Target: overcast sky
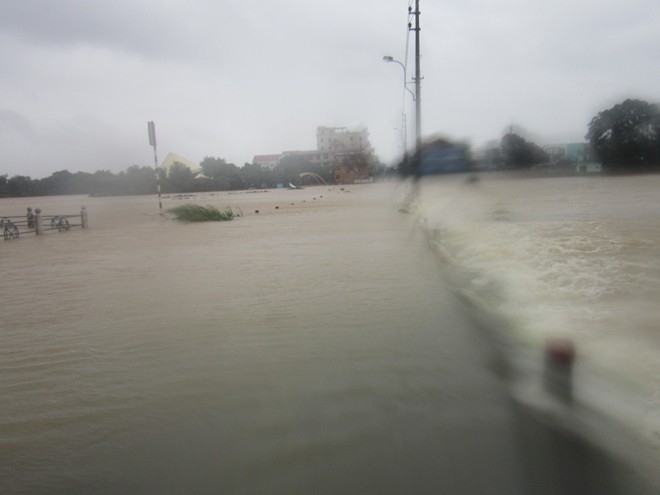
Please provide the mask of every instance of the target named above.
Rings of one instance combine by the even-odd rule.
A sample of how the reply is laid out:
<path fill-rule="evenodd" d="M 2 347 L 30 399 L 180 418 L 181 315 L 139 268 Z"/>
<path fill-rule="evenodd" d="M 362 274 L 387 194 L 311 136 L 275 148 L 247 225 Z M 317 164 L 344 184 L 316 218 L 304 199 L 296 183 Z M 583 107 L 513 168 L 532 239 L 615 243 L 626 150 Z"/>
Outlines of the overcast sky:
<path fill-rule="evenodd" d="M 153 152 L 147 138 L 147 120 L 156 122 L 159 162 L 170 150 L 198 163 L 206 156 L 218 156 L 241 167 L 255 155 L 315 147 L 316 126 L 368 127 L 377 156 L 389 164 L 401 154 L 401 116 L 404 105 L 402 68 L 382 60 L 384 54 L 405 61 L 409 0 L 0 0 L 0 174 L 45 177 L 56 171 L 122 171 L 132 165 L 153 166 Z M 653 0 L 421 0 L 422 135 L 440 135 L 469 140 L 475 148 L 490 140 L 499 140 L 510 124 L 525 130 L 526 136 L 539 144 L 583 140 L 589 122 L 596 113 L 628 97 L 660 102 L 660 1 Z M 414 107 L 410 96 L 404 99 L 411 143 L 414 136 Z M 410 33 L 408 76 L 414 75 L 414 33 Z"/>

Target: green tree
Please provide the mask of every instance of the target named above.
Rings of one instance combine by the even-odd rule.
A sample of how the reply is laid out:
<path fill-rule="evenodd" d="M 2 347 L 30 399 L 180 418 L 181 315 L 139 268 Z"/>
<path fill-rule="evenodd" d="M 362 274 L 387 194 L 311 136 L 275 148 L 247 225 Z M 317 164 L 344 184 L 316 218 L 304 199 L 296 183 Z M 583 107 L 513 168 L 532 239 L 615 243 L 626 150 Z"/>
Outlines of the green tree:
<path fill-rule="evenodd" d="M 274 183 L 272 171 L 268 168 L 264 168 L 261 164 L 255 164 L 245 163 L 240 171 L 244 183 L 247 187 L 258 188 L 263 188 L 274 187 Z"/>
<path fill-rule="evenodd" d="M 549 158 L 546 152 L 540 147 L 534 143 L 529 142 L 519 135 L 511 132 L 502 137 L 500 144 L 500 148 L 502 156 L 506 165 L 513 168 L 529 168 L 535 165 L 547 162 Z"/>
<path fill-rule="evenodd" d="M 73 189 L 75 194 L 90 194 L 92 187 L 92 174 L 85 172 L 80 171 L 72 174 L 72 179 Z"/>
<path fill-rule="evenodd" d="M 183 192 L 189 192 L 193 190 L 193 185 L 194 177 L 191 169 L 185 165 L 175 161 L 171 167 L 168 174 L 168 185 L 169 192 L 174 192 L 178 193 Z"/>
<path fill-rule="evenodd" d="M 80 194 L 88 194 L 93 192 L 93 175 L 83 172 L 71 173 L 67 170 L 61 170 L 52 174 L 48 177 L 41 179 L 37 179 L 33 180 L 33 191 L 35 195 L 57 195 Z"/>
<path fill-rule="evenodd" d="M 41 181 L 45 183 L 44 194 L 53 195 L 59 195 L 74 194 L 77 192 L 73 174 L 72 174 L 67 170 L 61 170 L 54 173 L 49 177 Z"/>
<path fill-rule="evenodd" d="M 240 169 L 233 164 L 226 162 L 223 158 L 209 157 L 205 157 L 200 164 L 200 165 L 205 176 L 210 178 L 213 190 L 234 190 L 246 188 Z"/>
<path fill-rule="evenodd" d="M 29 176 L 22 176 L 18 175 L 10 178 L 7 182 L 7 188 L 8 196 L 13 197 L 17 197 L 34 196 L 34 184 L 32 180 Z"/>
<path fill-rule="evenodd" d="M 120 184 L 117 176 L 108 170 L 100 170 L 91 175 L 89 194 L 101 196 L 112 196 L 121 194 Z"/>
<path fill-rule="evenodd" d="M 8 182 L 7 174 L 3 174 L 5 175 L 0 175 L 0 197 L 6 197 L 9 195 L 8 190 L 7 182 Z"/>
<path fill-rule="evenodd" d="M 124 172 L 120 173 L 124 188 L 124 194 L 150 194 L 156 192 L 156 181 L 154 168 L 145 166 L 141 167 L 137 165 L 133 165 Z"/>
<path fill-rule="evenodd" d="M 660 163 L 660 109 L 658 105 L 635 99 L 627 99 L 621 103 L 615 105 L 611 108 L 600 112 L 590 121 L 586 137 L 596 157 L 602 164 L 604 169 L 611 172 L 636 171 L 645 171 L 657 168 Z"/>

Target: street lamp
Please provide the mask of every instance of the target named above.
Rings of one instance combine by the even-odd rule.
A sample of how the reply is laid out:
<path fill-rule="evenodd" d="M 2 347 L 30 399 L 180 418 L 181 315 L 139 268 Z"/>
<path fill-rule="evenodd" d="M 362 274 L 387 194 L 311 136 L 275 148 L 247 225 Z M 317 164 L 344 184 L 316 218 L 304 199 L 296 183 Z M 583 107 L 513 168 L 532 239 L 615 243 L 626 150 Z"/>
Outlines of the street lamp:
<path fill-rule="evenodd" d="M 407 75 L 407 71 L 405 65 L 401 62 L 395 59 L 391 56 L 385 55 L 387 56 L 383 56 L 383 61 L 386 62 L 396 63 L 396 64 L 400 65 L 403 70 L 404 80 L 404 89 L 408 91 L 411 95 L 413 97 L 413 101 L 415 101 L 415 94 L 408 88 Z"/>
<path fill-rule="evenodd" d="M 402 126 L 403 130 L 402 135 L 403 145 L 403 149 L 404 157 L 407 153 L 408 140 L 407 135 L 407 122 L 405 110 L 405 89 L 413 96 L 413 102 L 415 98 L 414 94 L 407 86 L 407 73 L 405 65 L 391 56 L 385 55 L 387 56 L 383 56 L 383 61 L 385 62 L 398 64 L 402 68 L 403 72 L 403 83 L 404 90 L 402 102 Z"/>

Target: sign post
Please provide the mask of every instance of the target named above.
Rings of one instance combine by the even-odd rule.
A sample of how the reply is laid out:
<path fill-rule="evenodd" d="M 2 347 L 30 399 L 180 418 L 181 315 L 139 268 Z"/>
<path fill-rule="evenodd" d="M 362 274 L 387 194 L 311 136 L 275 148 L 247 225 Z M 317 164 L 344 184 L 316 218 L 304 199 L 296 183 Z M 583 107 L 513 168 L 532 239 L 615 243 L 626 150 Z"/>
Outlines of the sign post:
<path fill-rule="evenodd" d="M 152 121 L 148 121 L 148 130 L 149 144 L 153 146 L 154 152 L 155 175 L 156 177 L 157 189 L 159 205 L 159 214 L 162 215 L 162 201 L 161 197 L 160 172 L 158 164 L 157 155 L 157 147 L 156 140 L 155 123 Z"/>

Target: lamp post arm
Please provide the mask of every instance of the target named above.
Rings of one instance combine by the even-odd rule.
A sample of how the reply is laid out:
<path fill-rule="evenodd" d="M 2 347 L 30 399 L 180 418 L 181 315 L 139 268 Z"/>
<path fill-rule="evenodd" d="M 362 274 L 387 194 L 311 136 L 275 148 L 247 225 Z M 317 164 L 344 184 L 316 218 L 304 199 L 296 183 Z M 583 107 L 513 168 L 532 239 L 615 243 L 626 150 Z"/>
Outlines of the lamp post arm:
<path fill-rule="evenodd" d="M 403 71 L 404 79 L 404 89 L 410 93 L 414 101 L 416 100 L 416 96 L 414 92 L 408 87 L 409 82 L 407 79 L 407 70 L 404 64 L 390 56 L 384 56 L 383 59 L 386 62 L 396 63 L 396 64 L 400 65 Z"/>

